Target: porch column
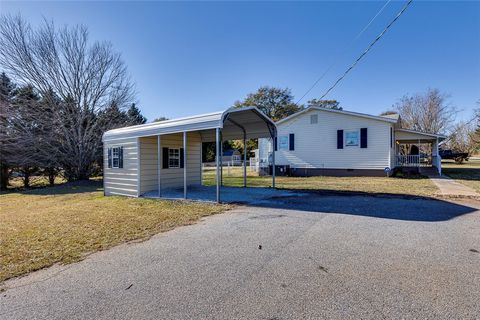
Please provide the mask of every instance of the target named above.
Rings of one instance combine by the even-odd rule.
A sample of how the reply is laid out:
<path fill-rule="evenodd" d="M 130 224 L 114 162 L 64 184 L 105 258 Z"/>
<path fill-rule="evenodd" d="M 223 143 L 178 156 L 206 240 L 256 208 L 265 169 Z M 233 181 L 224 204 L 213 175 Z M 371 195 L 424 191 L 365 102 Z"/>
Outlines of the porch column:
<path fill-rule="evenodd" d="M 246 138 L 246 134 L 244 131 L 243 143 L 244 147 L 243 172 L 243 182 L 245 189 L 247 185 L 247 168 L 246 164 L 247 158 L 247 153 Z"/>
<path fill-rule="evenodd" d="M 157 177 L 158 175 L 157 183 L 158 193 L 158 197 L 161 197 L 161 169 L 162 165 L 161 158 L 161 139 L 159 134 L 157 137 Z"/>
<path fill-rule="evenodd" d="M 184 199 L 187 199 L 187 133 L 185 130 L 183 133 L 183 167 L 184 193 Z"/>
<path fill-rule="evenodd" d="M 220 128 L 216 128 L 216 155 L 215 159 L 216 163 L 216 201 L 220 203 L 220 172 L 219 168 L 220 162 Z"/>

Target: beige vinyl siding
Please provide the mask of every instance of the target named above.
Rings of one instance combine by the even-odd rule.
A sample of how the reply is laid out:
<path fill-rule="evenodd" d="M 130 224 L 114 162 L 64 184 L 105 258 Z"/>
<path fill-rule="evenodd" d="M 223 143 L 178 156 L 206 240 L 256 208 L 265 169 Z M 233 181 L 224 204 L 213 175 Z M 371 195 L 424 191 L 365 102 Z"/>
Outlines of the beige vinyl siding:
<path fill-rule="evenodd" d="M 158 159 L 157 136 L 149 137 L 140 138 L 140 148 L 141 152 L 140 161 L 140 194 L 151 191 L 158 190 Z M 198 132 L 187 133 L 187 158 L 186 162 L 187 174 L 187 185 L 199 185 L 201 182 L 201 140 Z M 162 189 L 169 188 L 183 187 L 183 178 L 184 168 L 161 168 L 160 184 Z M 161 148 L 183 148 L 183 133 L 179 133 L 160 136 Z M 160 159 L 160 165 L 162 165 L 162 159 L 163 153 L 161 150 Z"/>
<path fill-rule="evenodd" d="M 138 159 L 137 138 L 125 138 L 104 142 L 104 185 L 105 195 L 114 195 L 137 196 L 138 190 L 138 178 L 137 163 Z M 108 147 L 123 147 L 123 168 L 108 168 Z"/>
<path fill-rule="evenodd" d="M 288 165 L 298 168 L 354 169 L 383 169 L 391 164 L 390 141 L 390 131 L 391 123 L 367 118 L 344 114 L 318 110 L 311 110 L 278 125 L 278 137 L 295 133 L 295 151 L 280 150 L 276 151 L 276 164 L 281 165 Z M 358 130 L 360 139 L 360 128 L 368 128 L 368 148 L 362 148 L 358 146 L 346 146 L 342 149 L 337 149 L 337 130 L 344 130 L 344 134 L 350 130 Z M 310 117 L 313 113 L 318 115 L 318 123 L 311 124 Z"/>

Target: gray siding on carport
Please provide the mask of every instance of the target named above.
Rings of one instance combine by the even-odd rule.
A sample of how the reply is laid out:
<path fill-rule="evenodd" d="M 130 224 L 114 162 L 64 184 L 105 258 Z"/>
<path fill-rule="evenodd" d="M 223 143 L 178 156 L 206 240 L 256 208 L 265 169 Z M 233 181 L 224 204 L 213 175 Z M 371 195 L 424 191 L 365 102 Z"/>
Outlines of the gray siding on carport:
<path fill-rule="evenodd" d="M 138 190 L 138 157 L 137 138 L 123 138 L 104 142 L 104 148 L 103 152 L 104 156 L 104 185 L 105 195 L 114 195 L 137 196 Z M 108 148 L 119 146 L 123 147 L 123 168 L 108 168 Z"/>

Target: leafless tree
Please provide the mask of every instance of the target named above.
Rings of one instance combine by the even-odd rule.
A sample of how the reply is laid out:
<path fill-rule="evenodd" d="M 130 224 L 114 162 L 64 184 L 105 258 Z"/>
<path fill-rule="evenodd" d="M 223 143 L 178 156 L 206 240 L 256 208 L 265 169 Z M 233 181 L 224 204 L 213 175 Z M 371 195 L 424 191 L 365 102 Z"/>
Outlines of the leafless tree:
<path fill-rule="evenodd" d="M 400 114 L 402 125 L 405 128 L 417 130 L 430 133 L 446 133 L 453 126 L 457 109 L 448 102 L 448 96 L 442 93 L 437 89 L 428 89 L 426 93 L 422 94 L 417 94 L 410 96 L 407 95 L 400 99 L 400 101 L 394 105 L 394 109 Z"/>
<path fill-rule="evenodd" d="M 130 105 L 135 99 L 135 90 L 119 53 L 114 52 L 109 42 L 89 42 L 87 28 L 83 26 L 64 27 L 57 30 L 52 22 L 44 21 L 42 25 L 35 30 L 20 16 L 2 15 L 0 19 L 0 67 L 6 70 L 23 84 L 31 85 L 51 109 L 50 119 L 41 118 L 55 128 L 56 141 L 50 146 L 54 151 L 50 150 L 51 158 L 63 168 L 68 179 L 87 179 L 91 173 L 92 165 L 101 144 L 101 121 L 97 121 L 97 117 L 100 112 L 113 105 L 123 109 Z M 62 102 L 55 101 L 52 97 L 57 97 Z"/>

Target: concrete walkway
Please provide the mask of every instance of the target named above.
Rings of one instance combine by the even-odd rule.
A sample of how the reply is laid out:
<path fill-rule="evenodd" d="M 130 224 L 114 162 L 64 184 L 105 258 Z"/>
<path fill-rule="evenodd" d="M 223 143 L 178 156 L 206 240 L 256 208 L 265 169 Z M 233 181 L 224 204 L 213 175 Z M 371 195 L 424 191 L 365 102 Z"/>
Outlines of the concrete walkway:
<path fill-rule="evenodd" d="M 480 197 L 480 195 L 473 189 L 458 182 L 452 179 L 447 176 L 443 175 L 441 177 L 433 176 L 429 177 L 433 182 L 439 189 L 439 194 L 443 196 L 451 196 L 476 197 Z"/>

